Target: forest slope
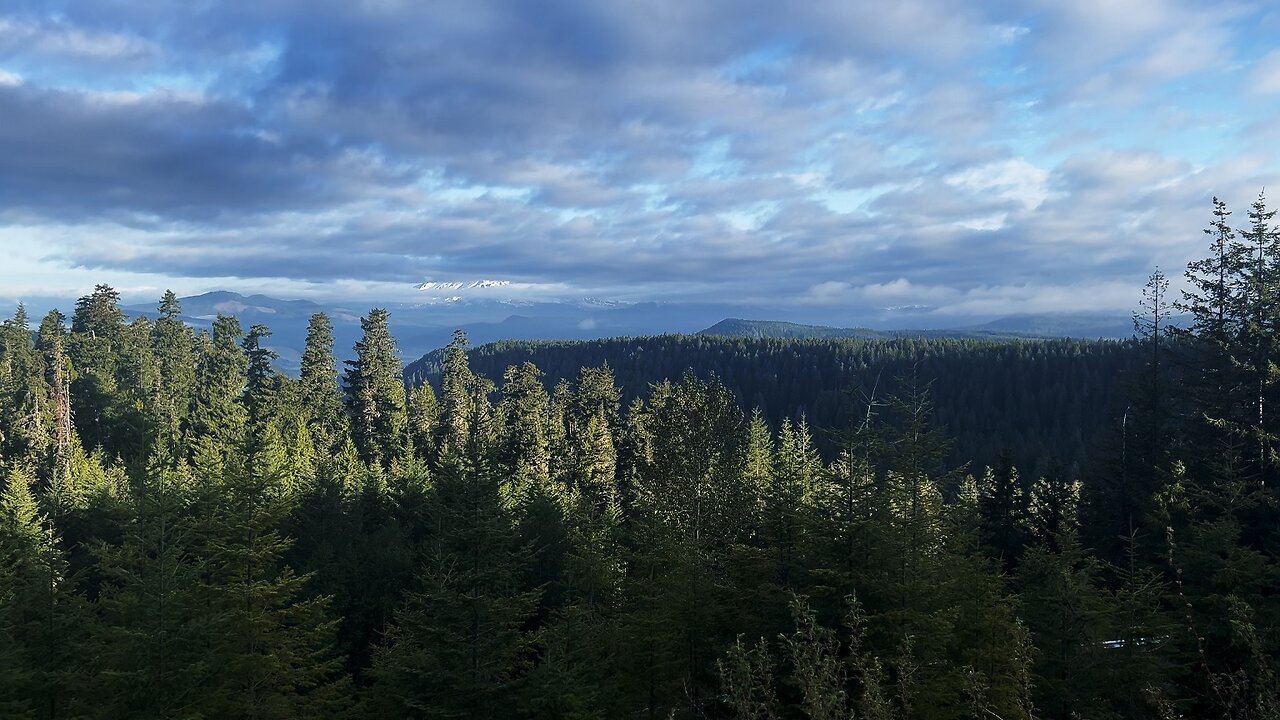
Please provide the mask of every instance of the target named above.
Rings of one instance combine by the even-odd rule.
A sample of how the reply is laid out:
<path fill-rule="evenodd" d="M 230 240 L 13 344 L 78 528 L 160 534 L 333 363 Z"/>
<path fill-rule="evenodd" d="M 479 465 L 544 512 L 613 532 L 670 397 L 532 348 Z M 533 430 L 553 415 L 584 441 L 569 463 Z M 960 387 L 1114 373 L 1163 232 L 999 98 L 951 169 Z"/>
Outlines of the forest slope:
<path fill-rule="evenodd" d="M 938 422 L 955 440 L 951 459 L 970 461 L 979 467 L 996 463 L 1003 453 L 1029 471 L 1043 472 L 1053 461 L 1076 467 L 1086 462 L 1094 437 L 1124 410 L 1116 404 L 1124 371 L 1139 363 L 1136 344 L 1116 341 L 1046 340 L 1003 341 L 921 338 L 821 340 L 667 335 L 577 342 L 496 342 L 475 348 L 469 353 L 474 372 L 497 382 L 507 367 L 530 361 L 543 371 L 547 388 L 575 377 L 579 368 L 609 364 L 627 400 L 646 394 L 650 385 L 665 379 L 677 380 L 687 372 L 704 379 L 714 376 L 726 385 L 744 410 L 760 409 L 770 426 L 777 428 L 785 416 L 797 420 L 802 414 L 817 432 L 819 447 L 827 454 L 832 446 L 832 432 L 850 425 L 859 403 L 853 400 L 874 395 L 881 401 L 900 391 L 900 379 L 912 375 L 922 382 L 932 382 Z M 428 381 L 438 386 L 442 353 L 431 353 L 406 366 L 406 379 L 411 386 Z"/>

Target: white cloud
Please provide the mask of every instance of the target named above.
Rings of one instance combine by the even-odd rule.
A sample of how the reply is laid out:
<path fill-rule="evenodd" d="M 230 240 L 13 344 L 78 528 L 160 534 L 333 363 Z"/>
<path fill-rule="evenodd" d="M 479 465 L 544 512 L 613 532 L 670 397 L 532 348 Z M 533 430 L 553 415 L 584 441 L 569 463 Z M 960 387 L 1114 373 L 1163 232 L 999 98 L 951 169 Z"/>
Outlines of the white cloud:
<path fill-rule="evenodd" d="M 950 186 L 965 190 L 975 195 L 989 194 L 995 197 L 1016 201 L 1026 209 L 1033 210 L 1039 207 L 1049 195 L 1048 184 L 1049 172 L 1019 157 L 970 168 L 949 175 L 943 180 Z"/>

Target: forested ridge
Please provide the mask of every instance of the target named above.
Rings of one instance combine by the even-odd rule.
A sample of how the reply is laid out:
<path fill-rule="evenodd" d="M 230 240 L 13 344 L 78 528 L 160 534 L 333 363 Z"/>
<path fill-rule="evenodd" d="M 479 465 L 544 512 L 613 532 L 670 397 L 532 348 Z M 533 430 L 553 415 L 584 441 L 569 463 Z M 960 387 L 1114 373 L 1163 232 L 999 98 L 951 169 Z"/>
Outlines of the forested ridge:
<path fill-rule="evenodd" d="M 183 326 L 174 294 L 161 299 L 159 319 L 126 321 L 115 291 L 104 285 L 79 300 L 70 319 L 51 311 L 33 330 L 22 308 L 0 328 L 0 716 L 16 718 L 1072 718 L 1277 717 L 1277 619 L 1277 369 L 1280 345 L 1280 239 L 1260 198 L 1239 232 L 1216 201 L 1208 257 L 1188 267 L 1189 292 L 1173 299 L 1159 270 L 1145 287 L 1134 345 L 1054 343 L 1004 346 L 904 341 L 833 346 L 830 361 L 889 353 L 892 382 L 848 394 L 831 421 L 830 453 L 820 456 L 808 417 L 821 409 L 783 403 L 797 365 L 779 365 L 776 395 L 753 404 L 713 377 L 662 371 L 672 379 L 619 390 L 620 362 L 575 368 L 512 364 L 493 382 L 460 333 L 441 357 L 438 384 L 407 385 L 383 309 L 362 319 L 363 336 L 339 371 L 327 317 L 313 316 L 297 380 L 273 370 L 268 328 L 220 316 L 206 335 Z M 1098 449 L 1078 476 L 1058 462 L 1030 472 L 1007 460 L 988 467 L 956 461 L 933 404 L 982 362 L 1024 367 L 1030 385 L 1074 352 L 1096 353 L 1121 367 L 1132 358 L 1118 422 L 1103 421 Z M 818 344 L 656 339 L 677 358 L 695 346 L 723 353 L 725 366 L 754 351 L 817 368 Z M 1192 316 L 1185 330 L 1166 325 L 1173 312 Z"/>
<path fill-rule="evenodd" d="M 1121 420 L 1127 400 L 1124 391 L 1145 356 L 1137 343 L 1062 339 L 991 340 L 915 337 L 888 339 L 799 339 L 670 335 L 581 341 L 502 341 L 479 346 L 468 354 L 475 373 L 499 382 L 507 367 L 532 361 L 543 373 L 544 384 L 551 390 L 561 381 L 572 382 L 581 367 L 609 366 L 626 402 L 644 395 L 652 383 L 679 379 L 686 373 L 723 383 L 746 413 L 758 409 L 771 429 L 778 430 L 783 420 L 807 420 L 823 458 L 831 459 L 839 450 L 839 431 L 857 420 L 866 400 L 901 393 L 903 379 L 911 377 L 930 384 L 934 423 L 953 441 L 947 460 L 953 465 L 969 463 L 979 468 L 1006 460 L 1038 475 L 1059 464 L 1075 475 L 1081 472 L 1111 422 Z M 439 388 L 444 350 L 427 355 L 405 367 L 410 387 L 429 381 Z"/>

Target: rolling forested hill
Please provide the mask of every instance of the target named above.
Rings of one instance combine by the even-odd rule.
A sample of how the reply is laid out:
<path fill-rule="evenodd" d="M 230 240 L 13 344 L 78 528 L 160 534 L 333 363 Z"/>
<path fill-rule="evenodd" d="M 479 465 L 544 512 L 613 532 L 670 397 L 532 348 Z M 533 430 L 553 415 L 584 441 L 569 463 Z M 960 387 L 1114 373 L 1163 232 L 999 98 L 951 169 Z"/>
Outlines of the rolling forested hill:
<path fill-rule="evenodd" d="M 714 376 L 724 383 L 745 410 L 759 409 L 772 427 L 778 427 L 784 417 L 799 418 L 802 414 L 817 432 L 819 447 L 829 452 L 835 431 L 848 426 L 866 408 L 865 399 L 872 396 L 881 401 L 902 389 L 900 379 L 913 375 L 918 381 L 931 384 L 937 420 L 955 440 L 952 460 L 994 466 L 1003 453 L 1028 472 L 1042 472 L 1055 462 L 1082 467 L 1096 438 L 1125 409 L 1117 400 L 1125 371 L 1139 362 L 1135 344 L 1111 341 L 1047 340 L 1008 341 L 908 338 L 877 340 L 815 340 L 669 335 L 579 342 L 500 342 L 480 346 L 469 353 L 474 371 L 497 382 L 509 366 L 531 361 L 542 371 L 548 388 L 576 377 L 580 368 L 609 364 L 627 401 L 647 393 L 650 384 L 666 379 L 677 380 L 687 371 L 702 379 Z M 406 377 L 411 386 L 428 381 L 438 386 L 443 353 L 431 353 L 406 367 Z"/>

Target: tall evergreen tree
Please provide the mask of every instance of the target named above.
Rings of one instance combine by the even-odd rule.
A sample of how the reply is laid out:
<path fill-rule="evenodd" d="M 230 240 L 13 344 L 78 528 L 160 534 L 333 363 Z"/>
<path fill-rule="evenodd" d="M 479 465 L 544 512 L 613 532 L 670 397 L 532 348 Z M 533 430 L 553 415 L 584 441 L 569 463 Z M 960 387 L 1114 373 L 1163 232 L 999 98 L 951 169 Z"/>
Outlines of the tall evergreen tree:
<path fill-rule="evenodd" d="M 196 390 L 185 422 L 184 433 L 187 439 L 186 445 L 192 458 L 214 463 L 220 467 L 239 452 L 243 445 L 247 428 L 247 415 L 241 400 L 245 388 L 248 360 L 240 344 L 243 334 L 239 322 L 233 317 L 219 315 L 214 323 L 211 341 L 203 345 L 198 363 Z M 203 467 L 201 471 L 217 472 L 217 467 Z"/>
<path fill-rule="evenodd" d="M 334 343 L 332 322 L 325 313 L 316 313 L 310 317 L 305 345 L 300 364 L 300 400 L 307 416 L 307 425 L 319 440 L 321 447 L 332 448 L 342 435 L 346 426 L 341 389 L 338 383 L 338 368 L 333 352 Z"/>
<path fill-rule="evenodd" d="M 430 384 L 424 384 L 412 389 L 409 395 L 408 408 L 408 430 L 409 440 L 416 456 L 423 459 L 433 460 L 438 456 L 437 439 L 439 432 L 441 410 L 436 394 Z"/>
<path fill-rule="evenodd" d="M 524 628 L 536 606 L 538 593 L 520 585 L 521 569 L 530 557 L 518 536 L 513 517 L 504 508 L 500 476 L 488 467 L 457 456 L 447 456 L 436 477 L 435 497 L 429 510 L 432 523 L 438 530 L 427 547 L 417 591 L 409 593 L 376 657 L 373 672 L 379 713 L 414 718 L 455 717 L 516 718 L 516 682 L 529 660 L 530 639 Z"/>
<path fill-rule="evenodd" d="M 405 390 L 397 347 L 388 325 L 389 312 L 376 308 L 360 321 L 365 335 L 355 345 L 356 359 L 348 361 L 344 380 L 347 407 L 354 441 L 364 460 L 388 467 L 392 461 L 402 456 L 407 448 L 406 441 L 407 415 Z"/>
<path fill-rule="evenodd" d="M 161 436 L 169 444 L 171 452 L 179 440 L 182 423 L 189 409 L 196 379 L 196 360 L 192 332 L 181 319 L 181 304 L 173 290 L 166 290 L 159 304 L 159 316 L 153 325 L 151 342 L 158 368 L 155 390 L 156 423 Z"/>
<path fill-rule="evenodd" d="M 276 373 L 271 363 L 279 357 L 275 352 L 263 346 L 263 341 L 271 335 L 271 331 L 264 325 L 254 324 L 241 343 L 247 361 L 246 368 L 246 385 L 243 397 L 248 425 L 253 441 L 257 443 L 269 422 L 278 419 L 272 417 L 276 392 Z"/>

